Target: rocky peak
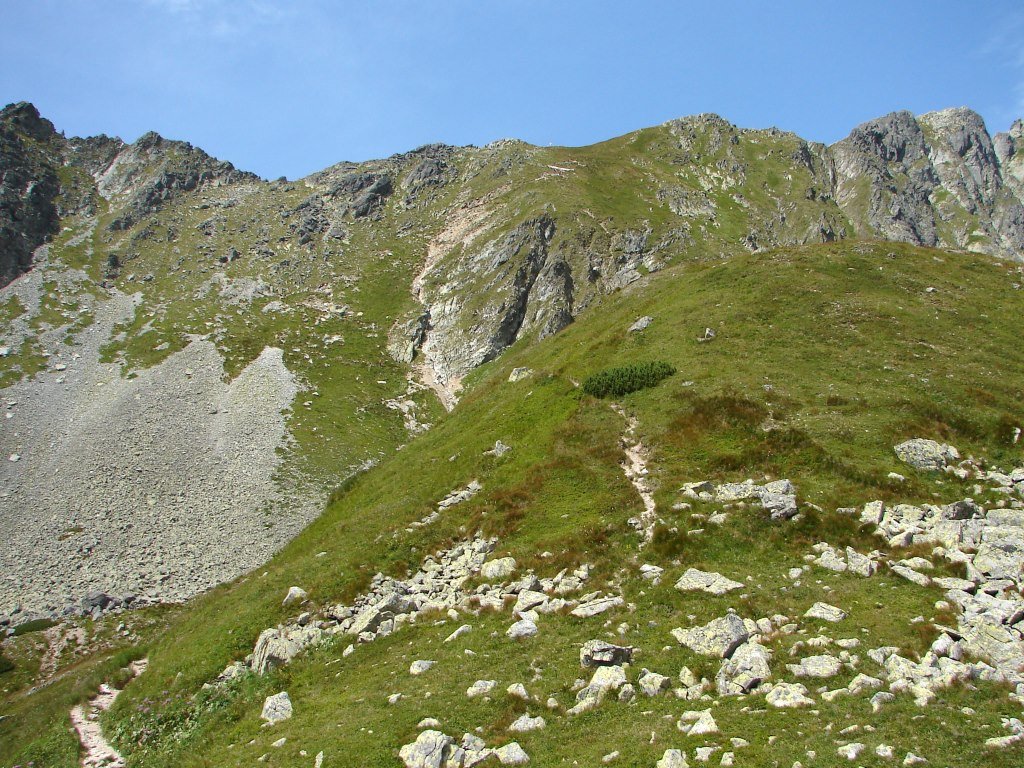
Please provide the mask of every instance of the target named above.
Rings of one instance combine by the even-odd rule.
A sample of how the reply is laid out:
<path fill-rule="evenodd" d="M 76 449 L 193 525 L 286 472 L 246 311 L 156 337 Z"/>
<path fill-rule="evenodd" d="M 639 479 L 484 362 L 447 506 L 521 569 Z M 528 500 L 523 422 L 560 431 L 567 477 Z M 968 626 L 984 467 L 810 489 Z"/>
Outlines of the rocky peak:
<path fill-rule="evenodd" d="M 695 161 L 702 156 L 713 156 L 725 145 L 737 143 L 737 127 L 718 115 L 711 113 L 703 113 L 698 115 L 672 120 L 666 124 L 669 130 L 679 141 L 680 149 L 692 154 Z"/>
<path fill-rule="evenodd" d="M 905 111 L 892 113 L 854 128 L 849 137 L 830 147 L 836 170 L 836 198 L 859 234 L 921 245 L 970 249 L 1020 259 L 1024 244 L 1024 209 L 1021 205 L 1019 185 L 1004 185 L 999 152 L 1009 155 L 1015 143 L 1011 137 L 999 140 L 1003 150 L 998 150 L 979 115 L 963 107 L 928 113 L 918 118 Z"/>
<path fill-rule="evenodd" d="M 42 117 L 37 109 L 32 103 L 24 102 L 9 104 L 0 111 L 0 124 L 12 129 L 41 142 L 48 141 L 56 135 L 56 130 L 52 122 Z"/>
<path fill-rule="evenodd" d="M 186 142 L 169 140 L 154 132 L 148 132 L 130 145 L 122 147 L 107 167 L 95 175 L 99 193 L 108 200 L 123 199 L 126 204 L 125 213 L 111 224 L 112 229 L 125 229 L 181 193 L 203 187 L 260 181 L 256 175 L 238 170 L 229 162 L 219 160 Z"/>
<path fill-rule="evenodd" d="M 108 168 L 119 152 L 127 145 L 119 138 L 100 135 L 86 138 L 73 138 L 68 141 L 65 162 L 70 165 L 82 168 L 91 176 L 95 177 Z"/>
<path fill-rule="evenodd" d="M 880 165 L 895 164 L 907 168 L 927 154 L 923 133 L 914 115 L 908 111 L 898 111 L 867 122 L 855 128 L 847 139 L 837 144 L 836 148 L 846 149 L 848 146 L 864 156 L 865 161 L 877 160 Z"/>
<path fill-rule="evenodd" d="M 997 157 L 990 137 L 982 119 L 977 113 L 965 108 L 954 108 L 922 115 L 918 120 L 929 136 L 930 157 L 943 187 L 954 192 L 960 204 L 971 213 L 976 212 L 979 205 L 991 206 L 994 202 L 1001 184 Z"/>

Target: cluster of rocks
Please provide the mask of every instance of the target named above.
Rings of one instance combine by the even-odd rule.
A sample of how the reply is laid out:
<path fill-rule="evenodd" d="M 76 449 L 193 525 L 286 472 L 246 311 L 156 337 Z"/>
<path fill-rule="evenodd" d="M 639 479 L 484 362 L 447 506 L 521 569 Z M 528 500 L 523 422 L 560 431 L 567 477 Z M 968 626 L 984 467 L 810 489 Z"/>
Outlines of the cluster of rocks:
<path fill-rule="evenodd" d="M 813 547 L 816 555 L 809 556 L 809 562 L 820 567 L 840 573 L 847 572 L 868 578 L 872 576 L 878 571 L 878 563 L 884 555 L 876 550 L 865 555 L 848 546 L 842 552 L 826 542 L 820 542 Z M 790 574 L 792 578 L 800 578 L 802 570 L 796 568 L 796 572 Z"/>
<path fill-rule="evenodd" d="M 957 628 L 943 627 L 928 653 L 917 663 L 892 653 L 883 657 L 892 690 L 910 690 L 920 704 L 932 699 L 936 690 L 960 680 L 984 679 L 1014 684 L 1016 697 L 1024 701 L 1024 599 L 1020 598 L 1024 580 L 1024 488 L 1024 468 L 1005 473 L 998 470 L 982 470 L 970 461 L 959 463 L 959 454 L 954 447 L 917 439 L 896 447 L 897 454 L 920 470 L 953 472 L 988 483 L 988 490 L 1004 496 L 999 505 L 987 510 L 969 498 L 946 505 L 888 505 L 880 501 L 868 503 L 860 511 L 860 520 L 876 526 L 876 533 L 894 547 L 922 544 L 934 545 L 932 555 L 964 566 L 965 578 L 931 576 L 932 564 L 927 558 L 915 557 L 889 563 L 892 572 L 922 586 L 935 585 L 946 590 L 944 605 L 959 607 Z M 963 661 L 969 655 L 986 661 L 970 664 Z"/>
<path fill-rule="evenodd" d="M 769 512 L 772 520 L 786 520 L 795 517 L 798 513 L 795 487 L 789 480 L 785 479 L 758 485 L 751 478 L 739 483 L 727 483 L 716 486 L 709 481 L 699 481 L 685 484 L 679 489 L 683 496 L 704 502 L 735 503 L 753 499 L 759 501 L 764 510 Z"/>
<path fill-rule="evenodd" d="M 917 469 L 931 471 L 942 471 L 960 461 L 960 455 L 956 448 L 947 444 L 942 444 L 929 439 L 915 438 L 894 446 L 894 451 L 899 459 Z"/>
<path fill-rule="evenodd" d="M 567 600 L 562 596 L 581 589 L 589 577 L 590 567 L 585 564 L 571 571 L 564 569 L 551 578 L 539 578 L 531 572 L 512 582 L 505 581 L 517 571 L 517 563 L 511 556 L 487 560 L 495 541 L 478 537 L 426 558 L 421 569 L 409 579 L 397 580 L 377 574 L 373 588 L 349 606 L 333 606 L 315 617 L 309 612 L 302 612 L 295 621 L 263 631 L 247 660 L 229 665 L 216 681 L 220 685 L 251 671 L 261 675 L 280 665 L 285 664 L 307 648 L 337 634 L 352 636 L 361 644 L 388 635 L 422 615 L 446 610 L 450 619 L 459 616 L 457 609 L 477 613 L 483 609 L 502 609 L 511 602 L 516 621 L 506 634 L 514 640 L 535 635 L 540 614 L 571 609 L 576 617 L 594 616 L 622 604 L 622 597 L 592 593 L 577 600 Z M 427 766 L 470 766 L 494 757 L 502 765 L 525 765 L 530 759 L 516 741 L 493 749 L 477 737 L 467 733 L 459 743 L 439 730 L 440 722 L 429 718 L 420 724 L 425 729 L 413 743 L 403 746 L 399 755 L 408 768 Z M 285 690 L 266 699 L 261 717 L 271 724 L 292 717 L 292 704 Z M 516 734 L 545 728 L 545 718 L 526 714 L 516 719 L 508 729 Z M 469 698 L 489 695 L 498 683 L 493 680 L 478 680 L 465 691 Z M 299 587 L 291 587 L 283 604 L 303 606 L 309 596 Z M 466 580 L 475 573 L 499 584 L 483 583 L 470 593 L 462 589 Z M 410 665 L 410 675 L 424 674 L 436 664 L 433 660 L 418 659 Z M 588 663 L 597 666 L 603 658 L 600 640 L 588 646 Z M 530 700 L 523 684 L 513 684 L 507 687 L 509 695 Z M 451 642 L 472 630 L 468 623 L 454 630 L 444 642 Z M 352 643 L 342 653 L 346 657 L 356 650 Z M 401 700 L 401 693 L 388 697 L 391 703 Z"/>
<path fill-rule="evenodd" d="M 988 472 L 985 477 L 992 488 L 1009 488 L 1007 506 L 986 510 L 969 500 L 947 505 L 914 507 L 873 502 L 855 511 L 893 546 L 925 542 L 935 544 L 934 554 L 965 565 L 967 578 L 935 576 L 932 561 L 919 556 L 896 559 L 877 550 L 866 553 L 819 542 L 803 567 L 790 569 L 790 579 L 802 579 L 812 567 L 864 578 L 874 577 L 881 567 L 916 583 L 946 588 L 945 606 L 961 608 L 957 627 L 941 627 L 929 650 L 917 661 L 891 646 L 861 648 L 862 638 L 807 634 L 807 626 L 839 625 L 849 617 L 843 608 L 817 601 L 797 619 L 781 614 L 751 620 L 731 611 L 706 623 L 670 631 L 675 641 L 690 651 L 720 661 L 714 679 L 702 678 L 684 665 L 676 676 L 632 665 L 641 649 L 597 639 L 586 642 L 579 651 L 580 665 L 589 675 L 574 681 L 575 702 L 564 711 L 568 717 L 583 715 L 611 698 L 623 704 L 668 694 L 684 702 L 712 703 L 716 697 L 762 696 L 768 708 L 805 708 L 844 697 L 865 697 L 876 714 L 902 693 L 926 707 L 943 687 L 976 681 L 1008 682 L 1015 687 L 1011 697 L 1024 704 L 1024 601 L 1020 596 L 1024 540 L 1024 508 L 1012 496 L 1021 490 L 1013 473 Z M 531 573 L 510 581 L 518 567 L 513 557 L 487 559 L 495 543 L 477 538 L 426 560 L 422 569 L 405 583 L 378 577 L 371 592 L 349 608 L 331 608 L 319 622 L 304 613 L 289 630 L 306 645 L 328 634 L 348 633 L 364 643 L 390 633 L 422 611 L 502 609 L 510 605 L 516 621 L 507 634 L 516 640 L 534 635 L 541 615 L 569 610 L 574 616 L 594 616 L 624 603 L 620 596 L 592 593 L 573 600 L 565 597 L 583 587 L 591 570 L 586 565 L 542 579 Z M 508 766 L 530 761 L 516 741 L 494 749 L 470 733 L 459 741 L 443 733 L 437 720 L 427 719 L 418 738 L 400 749 L 406 767 L 475 765 L 489 759 Z M 742 590 L 746 584 L 721 573 L 688 568 L 676 578 L 675 589 L 721 597 Z M 791 485 L 758 486 L 749 482 L 715 487 L 692 487 L 694 494 L 721 501 L 792 492 Z M 698 705 L 678 712 L 677 731 L 690 737 L 712 737 L 722 734 L 712 708 Z M 722 765 L 734 765 L 735 751 L 749 745 L 735 737 L 731 749 L 706 742 L 694 752 L 695 761 L 706 762 L 718 751 Z M 987 739 L 989 748 L 1007 747 L 1024 741 L 1024 726 L 1014 717 L 1003 721 L 1008 734 Z M 274 665 L 265 650 L 284 628 L 264 632 L 250 662 L 256 672 Z M 545 718 L 526 711 L 510 723 L 509 733 L 527 733 L 548 727 Z M 864 742 L 836 742 L 837 757 L 853 761 L 869 748 Z M 498 680 L 478 680 L 465 691 L 468 698 L 489 697 L 498 686 Z M 658 766 L 688 766 L 686 750 L 667 749 Z M 664 567 L 647 563 L 640 567 L 641 577 L 656 584 L 666 575 Z M 799 634 L 804 637 L 789 645 L 789 659 L 779 661 L 778 639 Z M 460 590 L 467 577 L 475 572 L 488 581 L 473 590 Z M 894 759 L 894 747 L 882 743 L 872 748 L 880 759 Z M 507 686 L 509 695 L 532 701 L 522 683 Z M 417 660 L 409 670 L 414 675 L 431 669 L 433 661 Z M 827 680 L 853 674 L 847 684 L 829 688 Z M 453 630 L 446 643 L 472 630 L 468 624 Z M 306 596 L 294 589 L 285 600 L 300 605 Z M 924 760 L 908 752 L 905 765 Z M 559 701 L 549 697 L 547 707 L 559 711 Z M 277 701 L 268 711 L 291 707 Z M 941 449 L 956 462 L 955 449 Z M 604 762 L 614 762 L 620 756 L 612 752 Z M 863 668 L 869 660 L 877 671 Z"/>
<path fill-rule="evenodd" d="M 511 742 L 499 748 L 489 748 L 481 738 L 469 733 L 465 734 L 460 742 L 438 730 L 430 728 L 421 732 L 415 741 L 402 747 L 399 754 L 406 768 L 469 768 L 494 758 L 502 765 L 526 765 L 530 758 L 517 742 Z"/>
<path fill-rule="evenodd" d="M 356 599 L 351 606 L 337 605 L 329 607 L 316 617 L 310 612 L 303 612 L 294 621 L 263 631 L 246 663 L 255 673 L 261 675 L 273 668 L 287 663 L 305 649 L 329 637 L 341 635 L 351 636 L 359 643 L 365 643 L 390 634 L 422 614 L 447 611 L 458 605 L 467 606 L 468 595 L 461 588 L 469 577 L 478 572 L 494 546 L 494 540 L 475 538 L 425 559 L 421 568 L 408 579 L 398 580 L 378 573 L 373 579 L 371 589 Z M 237 663 L 228 667 L 221 676 L 221 680 L 230 679 L 245 669 Z M 349 646 L 345 654 L 351 653 L 355 646 Z"/>
<path fill-rule="evenodd" d="M 429 525 L 437 520 L 444 511 L 475 496 L 484 487 L 476 480 L 472 480 L 465 488 L 452 491 L 439 502 L 435 510 L 421 519 L 412 523 L 406 528 L 407 532 Z"/>
<path fill-rule="evenodd" d="M 744 586 L 741 582 L 734 581 L 717 572 L 706 572 L 690 567 L 675 584 L 675 588 L 681 591 L 702 591 L 716 596 L 720 596 Z"/>
<path fill-rule="evenodd" d="M 134 610 L 158 602 L 151 598 L 138 596 L 130 593 L 120 596 L 113 596 L 101 591 L 94 591 L 84 596 L 80 601 L 68 604 L 58 612 L 46 611 L 23 611 L 20 605 L 15 605 L 8 615 L 0 616 L 0 631 L 8 636 L 12 636 L 20 625 L 40 620 L 67 620 L 87 617 L 97 621 L 105 614 L 116 614 L 130 609 Z"/>
<path fill-rule="evenodd" d="M 540 615 L 569 610 L 577 617 L 590 617 L 622 604 L 622 597 L 591 593 L 577 600 L 568 600 L 562 596 L 582 589 L 591 570 L 585 563 L 572 571 L 564 569 L 552 577 L 540 579 L 531 572 L 514 581 L 505 582 L 517 569 L 516 561 L 510 557 L 487 560 L 495 545 L 495 540 L 477 537 L 425 558 L 420 569 L 408 579 L 400 580 L 377 573 L 373 579 L 371 589 L 356 599 L 352 605 L 334 605 L 318 612 L 304 611 L 293 621 L 262 631 L 252 653 L 244 661 L 230 664 L 218 678 L 222 684 L 250 670 L 260 675 L 287 663 L 304 650 L 331 637 L 348 636 L 355 640 L 344 651 L 345 657 L 355 651 L 356 643 L 366 643 L 391 634 L 424 614 L 446 613 L 453 619 L 460 611 L 478 613 L 482 609 L 502 610 L 510 603 L 516 620 L 507 633 L 511 639 L 535 636 Z M 284 605 L 303 604 L 308 596 L 300 587 L 292 587 L 285 598 Z M 489 580 L 468 591 L 464 589 L 465 582 L 476 573 Z M 452 634 L 451 641 L 470 628 L 466 624 Z"/>

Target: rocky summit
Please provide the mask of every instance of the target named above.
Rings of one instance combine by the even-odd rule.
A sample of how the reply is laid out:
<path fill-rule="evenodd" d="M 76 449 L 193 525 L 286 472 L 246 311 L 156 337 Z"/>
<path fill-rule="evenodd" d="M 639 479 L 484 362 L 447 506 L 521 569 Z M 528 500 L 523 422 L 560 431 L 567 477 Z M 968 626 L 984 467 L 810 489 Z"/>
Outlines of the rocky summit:
<path fill-rule="evenodd" d="M 713 114 L 682 118 L 583 148 L 539 147 L 508 139 L 477 148 L 433 144 L 377 161 L 338 164 L 299 180 L 264 180 L 185 142 L 147 133 L 131 144 L 111 137 L 68 138 L 27 102 L 0 113 L 0 766 L 379 766 L 449 768 L 477 765 L 768 766 L 866 765 L 1019 766 L 1024 758 L 1024 359 L 1016 328 L 1024 314 L 1024 138 L 1021 121 L 994 137 L 970 109 L 890 114 L 864 124 L 830 147 L 776 129 L 744 130 Z"/>

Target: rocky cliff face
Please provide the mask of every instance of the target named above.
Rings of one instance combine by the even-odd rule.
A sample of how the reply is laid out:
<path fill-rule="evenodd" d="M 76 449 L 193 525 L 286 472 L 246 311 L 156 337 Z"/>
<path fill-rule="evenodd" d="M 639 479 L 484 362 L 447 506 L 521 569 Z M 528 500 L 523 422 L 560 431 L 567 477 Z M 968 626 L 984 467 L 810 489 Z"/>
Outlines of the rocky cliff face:
<path fill-rule="evenodd" d="M 1019 200 L 1024 200 L 1024 121 L 1018 119 L 1013 124 L 1008 132 L 996 134 L 993 140 L 993 144 L 1003 177 L 1003 181 L 1015 194 Z"/>
<path fill-rule="evenodd" d="M 1013 176 L 1014 140 L 1008 136 L 1001 140 L 1002 156 L 997 150 L 979 115 L 967 109 L 959 108 L 930 113 L 917 118 L 908 112 L 894 113 L 857 127 L 848 138 L 830 147 L 836 170 L 836 197 L 858 234 L 923 245 L 967 249 L 1020 260 L 1024 245 L 1024 213 L 1019 196 L 1020 182 Z M 1012 181 L 1008 185 L 1003 178 L 1004 164 Z"/>
<path fill-rule="evenodd" d="M 60 228 L 56 201 L 60 187 L 53 160 L 56 132 L 52 123 L 42 118 L 32 104 L 20 103 L 7 106 L 0 113 L 0 287 L 31 267 L 32 252 Z"/>
<path fill-rule="evenodd" d="M 207 187 L 259 181 L 254 174 L 238 171 L 230 163 L 218 160 L 185 142 L 167 140 L 150 131 L 131 145 L 122 146 L 103 170 L 93 171 L 99 194 L 107 200 L 119 202 L 124 210 L 110 225 L 112 229 L 127 229 L 171 199 L 182 194 Z M 95 141 L 93 147 L 100 150 L 98 159 L 103 158 L 103 149 L 110 150 L 109 143 L 97 147 Z"/>

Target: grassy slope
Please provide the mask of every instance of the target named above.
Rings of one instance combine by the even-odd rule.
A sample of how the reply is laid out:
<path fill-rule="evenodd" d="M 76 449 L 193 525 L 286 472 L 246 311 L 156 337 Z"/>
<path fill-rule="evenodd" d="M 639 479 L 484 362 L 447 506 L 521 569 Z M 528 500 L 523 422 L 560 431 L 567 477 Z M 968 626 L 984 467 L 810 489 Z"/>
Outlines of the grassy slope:
<path fill-rule="evenodd" d="M 897 488 L 884 477 L 896 464 L 889 447 L 899 438 L 920 434 L 940 437 L 1008 464 L 1007 433 L 1021 418 L 1014 388 L 1023 362 L 1007 318 L 1020 316 L 1021 302 L 1002 269 L 981 258 L 889 246 L 846 245 L 746 256 L 740 238 L 785 203 L 785 236 L 798 240 L 822 210 L 804 197 L 814 178 L 789 160 L 800 142 L 788 134 L 742 131 L 736 144 L 699 137 L 686 153 L 663 126 L 583 148 L 536 148 L 515 144 L 456 156 L 460 182 L 440 189 L 406 210 L 395 193 L 378 221 L 349 223 L 349 240 L 307 249 L 293 243 L 282 210 L 292 209 L 312 191 L 301 184 L 269 185 L 237 208 L 200 207 L 192 196 L 174 203 L 123 236 L 103 229 L 116 213 L 104 204 L 91 247 L 63 248 L 76 229 L 60 235 L 53 254 L 100 280 L 108 251 L 121 257 L 120 289 L 145 293 L 145 308 L 107 353 L 131 370 L 158 361 L 185 343 L 185 334 L 222 329 L 216 340 L 236 373 L 268 343 L 284 347 L 287 362 L 320 395 L 293 412 L 291 464 L 330 485 L 367 457 L 387 457 L 406 437 L 399 418 L 380 403 L 405 391 L 404 371 L 382 349 L 393 318 L 416 311 L 407 288 L 448 205 L 495 193 L 493 226 L 480 244 L 546 209 L 558 219 L 560 241 L 607 248 L 610 231 L 651 226 L 651 244 L 682 227 L 687 235 L 664 254 L 672 271 L 610 299 L 550 342 L 519 348 L 470 377 L 468 392 L 456 414 L 348 489 L 313 526 L 265 569 L 205 596 L 178 619 L 174 610 L 143 634 L 155 666 L 121 703 L 118 724 L 145 698 L 158 702 L 144 723 L 157 733 L 142 764 L 232 764 L 255 755 L 226 749 L 234 734 L 253 736 L 259 700 L 281 681 L 255 682 L 220 711 L 196 719 L 190 696 L 228 661 L 248 653 L 259 630 L 284 617 L 278 602 L 288 585 L 299 582 L 325 603 L 356 594 L 377 568 L 398 574 L 440 545 L 479 527 L 501 536 L 500 546 L 545 575 L 583 559 L 600 565 L 603 580 L 628 565 L 627 594 L 643 589 L 635 583 L 635 538 L 624 523 L 641 505 L 618 468 L 621 421 L 602 403 L 579 399 L 571 383 L 604 366 L 640 359 L 668 359 L 681 372 L 657 389 L 625 399 L 653 453 L 659 508 L 669 524 L 645 559 L 732 567 L 763 581 L 749 609 L 771 613 L 782 597 L 771 585 L 819 538 L 877 545 L 833 515 L 783 529 L 735 515 L 723 537 L 687 540 L 666 530 L 694 526 L 668 511 L 680 481 L 789 475 L 807 498 L 828 509 L 877 497 L 924 500 L 965 494 L 961 487 L 936 487 L 917 477 Z M 410 739 L 418 716 L 452 711 L 451 732 L 478 725 L 495 732 L 510 712 L 469 707 L 461 692 L 479 673 L 461 657 L 427 680 L 436 697 L 414 713 L 367 706 L 396 674 L 404 686 L 407 661 L 385 663 L 403 644 L 448 634 L 444 628 L 402 632 L 341 663 L 348 694 L 316 690 L 331 654 L 281 673 L 301 681 L 321 719 L 294 721 L 308 750 L 330 724 L 329 755 L 356 748 L 369 764 L 393 764 L 393 748 Z M 116 666 L 99 655 L 41 694 L 8 702 L 0 726 L 0 762 L 41 756 L 56 766 L 75 751 L 64 720 L 67 702 Z M 577 673 L 573 643 L 598 635 L 597 624 L 546 618 L 539 639 L 513 659 L 503 638 L 487 640 L 488 628 L 505 629 L 507 616 L 474 620 L 476 649 L 502 659 L 502 683 L 529 679 L 525 668 L 534 656 L 551 665 L 541 689 L 569 702 L 565 689 Z M 689 612 L 710 619 L 726 602 L 701 603 L 662 588 L 637 600 L 630 641 L 655 654 Z M 701 189 L 701 170 L 736 169 L 738 194 L 715 192 L 716 216 L 684 222 L 656 198 L 660 188 Z M 292 314 L 261 313 L 262 298 L 247 310 L 193 297 L 218 271 L 230 277 L 266 278 Z M 900 582 L 895 615 L 857 617 L 880 636 L 905 632 L 907 618 L 926 612 L 935 595 Z M 484 481 L 485 493 L 425 531 L 407 535 L 404 525 L 425 515 L 445 493 L 475 477 Z M 598 751 L 640 724 L 612 707 L 570 726 Z M 522 742 L 537 759 L 566 733 L 561 725 Z M 321 297 L 349 306 L 360 315 L 327 318 L 305 304 Z M 684 652 L 643 656 L 641 663 L 673 675 Z M 514 385 L 504 383 L 509 367 L 524 364 L 551 375 Z M 41 321 L 60 323 L 75 298 L 45 304 Z M 499 437 L 516 449 L 501 461 L 480 455 Z M 629 336 L 624 329 L 642 313 L 657 319 L 644 334 Z M 431 395 L 420 394 L 421 420 L 442 417 Z M 262 237 L 278 252 L 268 261 L 249 253 Z M 232 245 L 244 256 L 221 268 L 214 261 Z M 216 213 L 225 217 L 208 237 L 195 228 Z M 207 205 L 235 193 L 225 187 L 200 194 Z M 706 325 L 720 334 L 711 345 L 694 341 Z M 185 729 L 189 735 L 177 748 L 166 738 Z M 273 754 L 279 764 L 295 757 L 288 749 Z M 781 427 L 766 434 L 760 426 L 771 419 Z M 536 557 L 546 549 L 559 554 L 552 562 Z M 548 164 L 575 168 L 555 176 Z M 783 604 L 812 601 L 786 595 Z"/>
<path fill-rule="evenodd" d="M 681 265 L 605 301 L 603 307 L 539 346 L 518 348 L 472 375 L 464 401 L 451 417 L 348 487 L 319 520 L 263 569 L 201 597 L 149 646 L 151 670 L 126 691 L 108 722 L 126 746 L 143 737 L 132 758 L 138 766 L 247 765 L 266 752 L 271 765 L 305 765 L 299 750 L 326 752 L 330 764 L 396 765 L 396 748 L 414 738 L 418 719 L 435 715 L 454 736 L 478 727 L 490 743 L 505 743 L 504 727 L 524 707 L 496 694 L 493 702 L 465 699 L 464 690 L 478 677 L 525 683 L 532 693 L 571 704 L 579 644 L 625 621 L 627 641 L 643 649 L 637 664 L 674 676 L 683 663 L 709 674 L 715 667 L 674 645 L 668 629 L 721 615 L 730 604 L 752 618 L 779 611 L 796 616 L 820 598 L 851 609 L 849 620 L 824 630 L 834 637 L 862 636 L 865 648 L 890 643 L 920 653 L 933 635 L 909 621 L 916 616 L 934 617 L 939 592 L 882 575 L 868 581 L 818 570 L 799 587 L 780 592 L 784 574 L 820 539 L 870 550 L 882 543 L 830 511 L 790 524 L 771 524 L 753 511 L 734 511 L 720 531 L 692 537 L 661 530 L 654 546 L 637 557 L 636 536 L 625 523 L 641 506 L 618 466 L 621 419 L 603 402 L 580 397 L 572 384 L 597 369 L 638 359 L 666 359 L 681 371 L 661 386 L 625 398 L 651 451 L 660 515 L 683 531 L 695 525 L 668 508 L 681 481 L 769 476 L 793 478 L 804 498 L 830 510 L 880 497 L 910 501 L 962 498 L 970 489 L 916 475 L 896 487 L 885 476 L 899 467 L 890 445 L 915 434 L 948 439 L 962 450 L 1008 466 L 1021 460 L 1008 441 L 1008 427 L 1023 420 L 1015 385 L 1024 371 L 1024 358 L 1008 319 L 1022 315 L 1024 300 L 1003 268 L 979 257 L 883 244 L 844 244 L 794 249 L 700 265 Z M 258 631 L 288 616 L 279 601 L 290 584 L 304 585 L 319 605 L 353 597 L 376 570 L 402 575 L 428 552 L 479 528 L 500 537 L 499 548 L 546 576 L 573 562 L 594 562 L 593 589 L 614 580 L 635 608 L 589 620 L 545 616 L 535 641 L 516 645 L 503 636 L 510 614 L 468 618 L 474 629 L 460 644 L 440 644 L 456 624 L 407 628 L 342 660 L 341 645 L 323 648 L 264 680 L 249 680 L 229 696 L 196 706 L 191 697 L 229 661 L 250 651 Z M 741 765 L 790 764 L 810 748 L 834 765 L 835 743 L 826 725 L 873 724 L 879 731 L 849 737 L 924 754 L 935 764 L 971 765 L 983 738 L 999 733 L 999 716 L 1016 713 L 1005 697 L 986 685 L 980 695 L 950 690 L 924 711 L 903 698 L 876 717 L 862 700 L 840 699 L 811 712 L 742 712 L 753 700 L 725 701 L 715 712 L 725 736 L 743 736 L 753 745 L 736 756 Z M 595 761 L 618 748 L 628 764 L 651 764 L 667 746 L 695 746 L 666 718 L 690 707 L 667 697 L 628 706 L 613 702 L 572 721 L 548 714 L 548 729 L 518 738 L 538 765 Z M 675 576 L 690 564 L 750 580 L 746 599 L 685 596 L 670 588 Z M 30 711 L 17 706 L 0 726 L 0 764 L 30 759 L 39 748 L 25 729 Z M 423 531 L 404 532 L 448 491 L 477 476 L 486 490 Z M 263 696 L 287 687 L 298 714 L 270 731 L 258 727 Z M 635 566 L 646 561 L 667 567 L 666 584 L 655 588 L 639 580 Z M 437 659 L 438 667 L 419 679 L 407 676 L 408 663 L 417 658 Z M 527 364 L 539 373 L 524 382 L 506 384 L 509 368 Z M 498 437 L 514 447 L 502 460 L 481 455 Z M 624 331 L 642 313 L 656 320 L 642 335 Z M 986 755 L 987 765 L 1013 765 L 1020 754 Z M 699 345 L 695 338 L 707 325 L 719 333 L 714 342 Z M 406 698 L 390 708 L 384 698 L 399 690 Z M 790 737 L 768 747 L 767 736 L 786 731 Z M 781 657 L 796 637 L 776 642 Z M 957 710 L 968 703 L 978 714 L 966 718 Z M 267 746 L 282 735 L 289 739 L 280 750 Z M 878 672 L 866 659 L 860 670 Z"/>

